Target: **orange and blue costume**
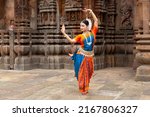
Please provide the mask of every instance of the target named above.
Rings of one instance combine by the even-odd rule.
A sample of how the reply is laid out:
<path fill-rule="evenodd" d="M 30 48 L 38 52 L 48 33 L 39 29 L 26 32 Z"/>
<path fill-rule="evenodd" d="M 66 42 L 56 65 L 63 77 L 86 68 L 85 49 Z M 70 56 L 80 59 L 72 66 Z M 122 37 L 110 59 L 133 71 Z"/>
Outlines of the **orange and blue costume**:
<path fill-rule="evenodd" d="M 81 34 L 77 35 L 74 39 L 77 41 L 75 42 L 80 44 L 80 48 L 73 54 L 72 59 L 73 61 L 74 59 L 74 65 L 75 75 L 78 81 L 79 87 L 79 89 L 81 93 L 88 92 L 90 80 L 94 71 L 94 63 L 93 59 L 94 51 L 94 46 L 96 39 L 96 34 L 98 30 L 98 26 L 96 25 L 94 25 L 91 31 L 92 32 L 84 33 L 86 34 Z"/>

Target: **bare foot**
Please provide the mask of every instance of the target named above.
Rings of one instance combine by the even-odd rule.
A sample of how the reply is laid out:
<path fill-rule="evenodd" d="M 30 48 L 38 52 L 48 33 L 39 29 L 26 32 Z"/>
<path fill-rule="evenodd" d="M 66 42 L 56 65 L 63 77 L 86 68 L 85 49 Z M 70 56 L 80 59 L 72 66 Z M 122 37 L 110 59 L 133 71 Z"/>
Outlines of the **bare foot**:
<path fill-rule="evenodd" d="M 87 90 L 86 92 L 82 92 L 82 95 L 86 95 L 88 92 Z"/>

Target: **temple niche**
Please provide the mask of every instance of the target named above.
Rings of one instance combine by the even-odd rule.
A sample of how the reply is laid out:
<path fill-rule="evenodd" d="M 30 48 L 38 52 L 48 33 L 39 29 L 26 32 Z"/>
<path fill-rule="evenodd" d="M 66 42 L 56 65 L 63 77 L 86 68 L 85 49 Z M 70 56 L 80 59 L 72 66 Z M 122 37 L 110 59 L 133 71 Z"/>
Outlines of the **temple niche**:
<path fill-rule="evenodd" d="M 73 69 L 73 65 L 72 61 L 68 59 L 67 52 L 73 52 L 78 45 L 70 45 L 68 41 L 64 38 L 60 31 L 60 29 L 63 23 L 66 25 L 66 31 L 72 38 L 78 34 L 81 33 L 79 27 L 80 21 L 87 17 L 91 18 L 91 15 L 86 16 L 82 11 L 83 8 L 92 8 L 99 20 L 99 29 L 97 35 L 97 41 L 94 49 L 95 51 L 95 69 L 100 69 L 108 67 L 124 67 L 128 66 L 133 67 L 137 70 L 137 77 L 141 67 L 145 69 L 145 65 L 149 65 L 149 28 L 150 14 L 149 0 L 0 0 L 0 68 L 3 69 L 22 69 L 22 70 L 38 68 L 49 69 Z"/>

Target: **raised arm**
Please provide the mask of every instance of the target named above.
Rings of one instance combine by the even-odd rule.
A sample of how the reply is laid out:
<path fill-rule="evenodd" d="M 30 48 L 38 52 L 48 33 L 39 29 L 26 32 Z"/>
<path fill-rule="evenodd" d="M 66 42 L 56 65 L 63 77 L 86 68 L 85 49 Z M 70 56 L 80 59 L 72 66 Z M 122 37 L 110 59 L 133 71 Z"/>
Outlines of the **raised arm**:
<path fill-rule="evenodd" d="M 66 35 L 65 29 L 65 25 L 63 23 L 61 31 L 65 38 L 71 43 L 76 43 L 75 39 L 71 39 L 67 33 Z"/>
<path fill-rule="evenodd" d="M 88 12 L 91 14 L 94 20 L 94 24 L 98 26 L 98 19 L 92 10 L 93 9 L 86 9 L 86 7 L 83 11 L 87 13 Z"/>

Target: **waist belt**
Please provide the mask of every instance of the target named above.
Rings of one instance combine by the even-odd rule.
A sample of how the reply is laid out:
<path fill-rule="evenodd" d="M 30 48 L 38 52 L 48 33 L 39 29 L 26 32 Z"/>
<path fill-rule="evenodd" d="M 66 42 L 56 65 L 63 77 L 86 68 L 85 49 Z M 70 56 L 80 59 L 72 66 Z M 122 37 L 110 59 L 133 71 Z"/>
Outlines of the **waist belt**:
<path fill-rule="evenodd" d="M 94 51 L 86 51 L 80 47 L 78 51 L 82 52 L 80 53 L 86 56 L 94 56 Z"/>

